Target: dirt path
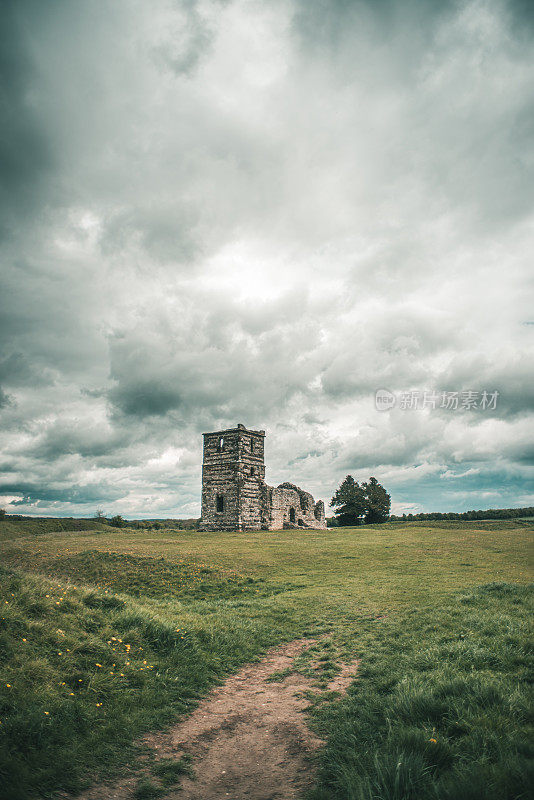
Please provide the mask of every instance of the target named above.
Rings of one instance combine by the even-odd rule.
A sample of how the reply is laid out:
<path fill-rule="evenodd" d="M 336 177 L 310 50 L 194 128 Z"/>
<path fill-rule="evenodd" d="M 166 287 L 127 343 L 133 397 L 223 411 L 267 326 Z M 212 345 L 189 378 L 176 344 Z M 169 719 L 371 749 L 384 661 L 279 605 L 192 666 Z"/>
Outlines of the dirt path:
<path fill-rule="evenodd" d="M 178 759 L 186 753 L 191 755 L 196 779 L 183 778 L 180 786 L 166 790 L 165 797 L 182 800 L 296 800 L 309 785 L 312 779 L 308 757 L 322 742 L 306 726 L 305 716 L 301 713 L 309 704 L 303 695 L 312 685 L 311 681 L 298 673 L 292 673 L 283 679 L 274 682 L 267 680 L 272 674 L 291 668 L 294 658 L 315 640 L 301 639 L 270 650 L 262 661 L 247 665 L 208 695 L 191 715 L 168 732 L 151 734 L 143 740 L 153 750 L 156 760 L 167 758 Z M 98 786 L 83 795 L 79 800 L 129 800 L 133 797 L 138 775 L 115 785 Z M 345 665 L 327 690 L 344 691 L 354 678 L 357 664 Z"/>

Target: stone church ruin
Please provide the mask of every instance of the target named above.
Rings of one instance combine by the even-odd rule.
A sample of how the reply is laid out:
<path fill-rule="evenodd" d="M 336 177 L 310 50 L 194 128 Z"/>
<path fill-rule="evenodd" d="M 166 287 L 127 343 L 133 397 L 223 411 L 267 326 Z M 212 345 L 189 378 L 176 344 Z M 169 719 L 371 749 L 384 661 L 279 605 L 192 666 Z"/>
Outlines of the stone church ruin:
<path fill-rule="evenodd" d="M 265 484 L 264 443 L 265 431 L 248 430 L 241 423 L 235 428 L 203 434 L 202 509 L 199 529 L 206 531 L 300 529 L 305 528 L 326 529 L 324 502 L 315 502 L 311 494 L 290 483 L 283 483 L 276 487 Z"/>

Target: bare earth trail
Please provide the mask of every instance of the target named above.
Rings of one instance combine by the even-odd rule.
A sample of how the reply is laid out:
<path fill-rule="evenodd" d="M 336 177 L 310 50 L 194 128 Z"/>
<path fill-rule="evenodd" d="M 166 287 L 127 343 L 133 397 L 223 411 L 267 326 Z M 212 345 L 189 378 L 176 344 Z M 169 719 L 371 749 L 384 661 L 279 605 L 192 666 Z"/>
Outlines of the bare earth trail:
<path fill-rule="evenodd" d="M 314 687 L 311 680 L 293 671 L 281 680 L 269 681 L 269 676 L 292 667 L 293 659 L 315 641 L 310 639 L 300 639 L 270 650 L 262 660 L 247 665 L 208 695 L 191 715 L 167 732 L 147 735 L 143 740 L 152 750 L 156 759 L 178 759 L 186 753 L 191 755 L 196 779 L 183 778 L 181 784 L 165 791 L 165 797 L 178 800 L 295 800 L 314 782 L 309 757 L 323 742 L 308 728 L 303 712 L 309 704 L 303 693 Z M 80 796 L 80 800 L 130 800 L 133 796 L 139 774 L 118 783 L 97 786 Z M 326 690 L 343 692 L 354 679 L 358 663 L 345 665 Z"/>

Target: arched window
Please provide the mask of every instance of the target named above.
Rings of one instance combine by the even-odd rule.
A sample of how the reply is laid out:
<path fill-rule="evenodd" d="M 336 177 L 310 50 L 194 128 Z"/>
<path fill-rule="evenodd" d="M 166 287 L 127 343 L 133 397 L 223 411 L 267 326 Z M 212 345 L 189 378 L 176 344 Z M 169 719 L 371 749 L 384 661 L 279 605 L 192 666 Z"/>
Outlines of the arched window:
<path fill-rule="evenodd" d="M 220 513 L 224 511 L 224 497 L 222 494 L 218 494 L 216 498 L 216 511 Z"/>
<path fill-rule="evenodd" d="M 253 466 L 251 466 L 250 471 L 251 476 L 254 476 L 255 474 L 255 467 Z"/>
<path fill-rule="evenodd" d="M 291 523 L 295 523 L 296 516 L 295 511 L 296 510 L 292 507 L 291 506 L 289 514 L 289 518 Z"/>
<path fill-rule="evenodd" d="M 219 452 L 223 451 L 224 450 L 225 442 L 224 437 L 220 437 L 218 443 L 218 448 Z"/>

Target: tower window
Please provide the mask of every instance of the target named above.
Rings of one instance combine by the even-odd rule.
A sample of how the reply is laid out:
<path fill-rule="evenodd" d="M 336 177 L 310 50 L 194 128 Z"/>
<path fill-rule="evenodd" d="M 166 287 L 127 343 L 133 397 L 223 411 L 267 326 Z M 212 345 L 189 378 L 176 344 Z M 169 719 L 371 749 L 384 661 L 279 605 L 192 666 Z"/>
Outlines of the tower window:
<path fill-rule="evenodd" d="M 220 513 L 224 511 L 224 497 L 222 494 L 218 494 L 216 498 L 216 511 Z"/>
<path fill-rule="evenodd" d="M 289 514 L 289 518 L 291 523 L 295 523 L 296 516 L 295 511 L 296 510 L 292 507 L 291 506 Z"/>
<path fill-rule="evenodd" d="M 218 443 L 218 448 L 219 452 L 223 451 L 224 450 L 225 442 L 224 437 L 220 437 Z"/>
<path fill-rule="evenodd" d="M 254 476 L 255 474 L 255 467 L 253 466 L 251 466 L 250 471 L 251 476 Z"/>

